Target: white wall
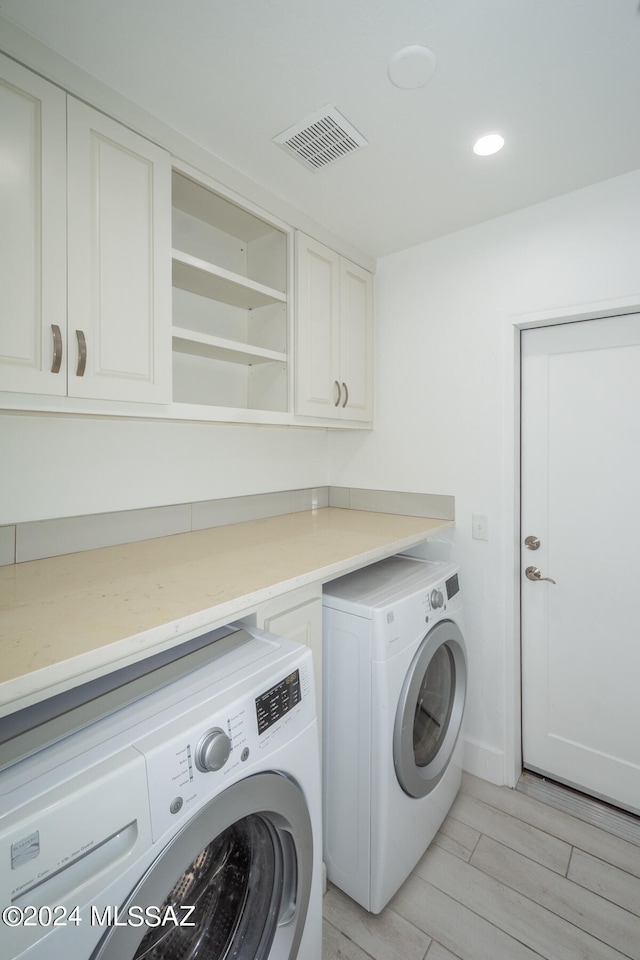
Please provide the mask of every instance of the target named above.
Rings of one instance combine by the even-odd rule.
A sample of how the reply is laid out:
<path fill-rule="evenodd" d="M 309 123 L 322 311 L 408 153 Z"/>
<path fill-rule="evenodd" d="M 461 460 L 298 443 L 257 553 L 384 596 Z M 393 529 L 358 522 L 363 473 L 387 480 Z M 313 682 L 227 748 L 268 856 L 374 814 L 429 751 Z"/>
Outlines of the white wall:
<path fill-rule="evenodd" d="M 323 485 L 327 483 L 327 443 L 325 430 L 171 422 L 4 415 L 0 417 L 0 524 L 87 514 Z"/>
<path fill-rule="evenodd" d="M 640 294 L 640 171 L 505 216 L 379 260 L 376 281 L 376 429 L 369 435 L 334 434 L 329 437 L 330 483 L 456 495 L 455 553 L 461 563 L 466 602 L 466 633 L 470 654 L 471 688 L 468 709 L 469 767 L 498 783 L 510 777 L 504 754 L 514 726 L 507 707 L 514 686 L 508 668 L 514 645 L 513 609 L 513 555 L 514 457 L 514 315 L 570 306 Z M 489 541 L 471 539 L 471 514 L 488 514 Z"/>

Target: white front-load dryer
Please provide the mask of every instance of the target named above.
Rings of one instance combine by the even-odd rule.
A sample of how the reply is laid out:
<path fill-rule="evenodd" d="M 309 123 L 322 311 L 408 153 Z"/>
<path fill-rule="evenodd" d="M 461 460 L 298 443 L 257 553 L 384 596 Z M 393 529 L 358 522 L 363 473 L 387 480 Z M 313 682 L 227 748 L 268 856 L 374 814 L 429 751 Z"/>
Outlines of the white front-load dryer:
<path fill-rule="evenodd" d="M 217 960 L 321 960 L 322 865 L 320 759 L 311 651 L 297 643 L 249 628 L 216 630 L 178 665 L 179 676 L 90 723 L 86 711 L 100 713 L 102 694 L 80 708 L 79 728 L 0 772 L 0 891 L 2 960 Z M 109 696 L 127 700 L 127 683 Z M 174 663 L 159 668 L 172 675 Z M 47 725 L 67 723 L 65 715 Z"/>
<path fill-rule="evenodd" d="M 457 565 L 396 556 L 327 584 L 323 593 L 323 816 L 324 854 L 328 879 L 372 913 L 380 912 L 420 859 L 450 809 L 461 782 L 463 740 L 462 731 L 467 679 L 467 660 L 462 628 L 462 603 Z"/>

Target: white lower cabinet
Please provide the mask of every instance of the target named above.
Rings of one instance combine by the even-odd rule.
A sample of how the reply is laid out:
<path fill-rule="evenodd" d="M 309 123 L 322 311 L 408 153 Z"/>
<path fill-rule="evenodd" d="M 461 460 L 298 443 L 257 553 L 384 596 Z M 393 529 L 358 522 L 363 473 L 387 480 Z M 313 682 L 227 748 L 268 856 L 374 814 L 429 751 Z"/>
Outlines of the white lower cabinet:
<path fill-rule="evenodd" d="M 301 233 L 296 233 L 296 413 L 302 415 L 356 421 L 373 421 L 373 278 L 370 272 L 341 256 L 320 242 Z"/>
<path fill-rule="evenodd" d="M 171 401 L 170 158 L 167 152 L 8 59 L 0 56 L 0 153 L 3 161 L 0 182 L 0 390 L 19 393 L 130 401 L 163 402 Z"/>
<path fill-rule="evenodd" d="M 319 737 L 322 731 L 322 586 L 319 584 L 299 589 L 262 604 L 257 612 L 257 627 L 298 642 L 307 646 L 312 650 L 315 679 Z"/>

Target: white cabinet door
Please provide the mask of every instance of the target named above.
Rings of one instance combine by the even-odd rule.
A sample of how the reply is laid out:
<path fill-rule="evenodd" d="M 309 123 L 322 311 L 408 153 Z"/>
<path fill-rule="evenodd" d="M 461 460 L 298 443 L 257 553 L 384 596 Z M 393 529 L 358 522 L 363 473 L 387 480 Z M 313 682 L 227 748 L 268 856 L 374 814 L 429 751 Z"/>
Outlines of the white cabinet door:
<path fill-rule="evenodd" d="M 69 277 L 68 310 L 69 351 L 68 390 L 70 396 L 115 400 L 171 402 L 171 173 L 169 153 L 80 102 L 68 98 L 68 141 Z"/>
<path fill-rule="evenodd" d="M 64 395 L 66 391 L 66 181 L 65 96 L 63 92 L 10 60 L 0 57 L 0 390 Z"/>
<path fill-rule="evenodd" d="M 317 241 L 298 232 L 296 239 L 296 413 L 324 418 L 369 421 L 373 415 L 373 279 L 370 273 L 347 260 Z"/>
<path fill-rule="evenodd" d="M 373 420 L 373 278 L 370 272 L 341 257 L 340 270 L 340 381 L 343 393 L 340 413 L 342 417 L 353 420 L 369 421 Z"/>
<path fill-rule="evenodd" d="M 296 414 L 338 419 L 340 396 L 340 258 L 336 253 L 313 239 L 298 232 L 296 241 Z"/>

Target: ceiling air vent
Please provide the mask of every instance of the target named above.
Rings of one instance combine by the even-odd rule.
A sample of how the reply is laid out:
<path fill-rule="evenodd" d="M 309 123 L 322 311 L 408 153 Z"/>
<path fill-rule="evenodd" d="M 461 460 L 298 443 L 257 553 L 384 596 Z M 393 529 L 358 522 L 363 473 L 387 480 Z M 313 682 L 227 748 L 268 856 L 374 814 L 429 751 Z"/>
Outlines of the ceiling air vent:
<path fill-rule="evenodd" d="M 315 113 L 296 124 L 274 138 L 273 141 L 295 156 L 309 168 L 318 169 L 361 147 L 368 145 L 368 141 L 331 105 L 327 105 Z"/>

